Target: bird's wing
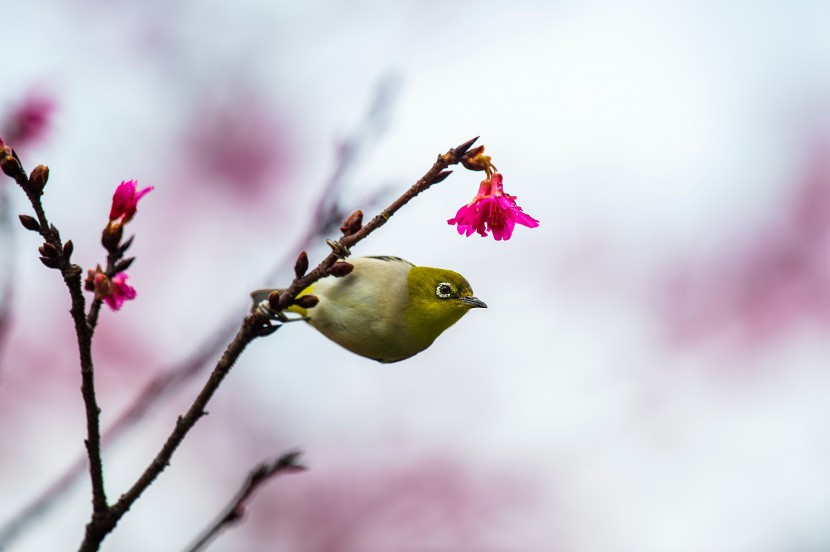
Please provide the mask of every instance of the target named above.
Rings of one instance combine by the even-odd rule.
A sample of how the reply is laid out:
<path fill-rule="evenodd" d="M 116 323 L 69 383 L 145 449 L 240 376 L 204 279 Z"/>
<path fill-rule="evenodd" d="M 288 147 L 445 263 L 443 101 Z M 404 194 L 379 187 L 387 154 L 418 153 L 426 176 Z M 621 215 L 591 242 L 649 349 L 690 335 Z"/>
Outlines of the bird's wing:
<path fill-rule="evenodd" d="M 363 258 L 375 259 L 385 261 L 398 262 L 402 262 L 414 267 L 414 264 L 401 258 L 394 256 L 367 256 Z"/>

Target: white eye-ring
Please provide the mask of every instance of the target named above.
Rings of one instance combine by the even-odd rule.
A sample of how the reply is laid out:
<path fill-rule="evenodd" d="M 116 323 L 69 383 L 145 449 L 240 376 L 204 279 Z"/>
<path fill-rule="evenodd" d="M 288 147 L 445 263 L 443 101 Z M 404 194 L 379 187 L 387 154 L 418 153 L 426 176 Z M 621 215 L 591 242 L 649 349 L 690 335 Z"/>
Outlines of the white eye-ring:
<path fill-rule="evenodd" d="M 451 284 L 443 282 L 437 286 L 436 291 L 436 295 L 440 298 L 444 299 L 449 298 L 452 296 L 453 289 Z"/>

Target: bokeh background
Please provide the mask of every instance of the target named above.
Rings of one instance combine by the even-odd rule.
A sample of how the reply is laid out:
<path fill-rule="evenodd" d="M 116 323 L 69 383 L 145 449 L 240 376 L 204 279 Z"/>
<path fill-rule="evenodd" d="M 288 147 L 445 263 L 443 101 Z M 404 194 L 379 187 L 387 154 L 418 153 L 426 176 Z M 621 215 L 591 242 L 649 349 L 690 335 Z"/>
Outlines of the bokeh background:
<path fill-rule="evenodd" d="M 114 499 L 134 481 L 190 402 L 243 314 L 251 288 L 288 283 L 293 259 L 306 242 L 313 262 L 326 253 L 320 227 L 358 207 L 372 214 L 427 170 L 437 154 L 479 134 L 520 205 L 542 223 L 537 229 L 518 228 L 510 242 L 459 236 L 445 221 L 474 195 L 481 175 L 460 170 L 406 208 L 354 252 L 391 255 L 463 272 L 490 309 L 472 312 L 420 356 L 388 367 L 354 356 L 298 323 L 254 343 L 241 359 L 170 466 L 105 542 L 104 551 L 182 550 L 220 511 L 254 463 L 298 447 L 310 471 L 273 480 L 251 501 L 245 522 L 219 537 L 209 550 L 332 552 L 460 551 L 809 552 L 830 550 L 830 5 L 823 1 L 753 2 L 330 1 L 169 1 L 31 0 L 3 6 L 0 69 L 0 136 L 16 148 L 28 169 L 41 162 L 52 168 L 44 205 L 85 268 L 104 260 L 99 240 L 115 185 L 128 178 L 154 187 L 128 229 L 136 234 L 130 278 L 139 296 L 117 313 L 103 311 L 94 346 L 103 429 L 121 424 L 105 448 L 107 493 Z M 68 296 L 60 279 L 37 262 L 37 240 L 15 221 L 28 207 L 10 180 L 0 182 L 3 219 L 0 234 L 0 548 L 9 552 L 75 549 L 91 508 L 85 472 L 58 491 L 46 491 L 82 457 L 85 430 Z M 22 510 L 47 492 L 49 508 L 16 527 Z M 142 392 L 148 408 L 127 411 Z"/>

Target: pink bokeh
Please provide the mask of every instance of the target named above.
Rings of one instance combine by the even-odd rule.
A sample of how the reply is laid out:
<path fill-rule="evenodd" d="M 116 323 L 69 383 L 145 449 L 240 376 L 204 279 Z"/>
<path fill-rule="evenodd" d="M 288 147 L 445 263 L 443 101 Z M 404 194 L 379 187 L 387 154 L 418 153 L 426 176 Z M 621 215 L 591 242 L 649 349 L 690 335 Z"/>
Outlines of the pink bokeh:
<path fill-rule="evenodd" d="M 817 140 L 809 149 L 804 168 L 769 221 L 737 245 L 724 239 L 722 251 L 705 260 L 681 264 L 664 283 L 664 318 L 669 338 L 676 343 L 694 343 L 721 335 L 732 335 L 748 346 L 768 345 L 798 329 L 813 327 L 830 330 L 830 139 Z"/>

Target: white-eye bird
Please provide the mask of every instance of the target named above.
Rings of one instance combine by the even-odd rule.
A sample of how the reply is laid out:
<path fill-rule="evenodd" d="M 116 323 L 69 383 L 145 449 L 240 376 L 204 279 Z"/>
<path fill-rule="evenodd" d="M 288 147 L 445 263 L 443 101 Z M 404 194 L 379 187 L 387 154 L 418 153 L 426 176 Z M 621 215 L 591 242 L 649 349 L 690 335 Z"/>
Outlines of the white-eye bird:
<path fill-rule="evenodd" d="M 297 297 L 310 294 L 318 297 L 319 303 L 312 308 L 305 309 L 295 305 L 286 310 L 302 315 L 307 322 L 328 338 L 356 354 L 385 363 L 395 362 L 411 357 L 429 347 L 437 337 L 456 322 L 472 308 L 486 308 L 486 304 L 474 296 L 470 284 L 463 276 L 451 270 L 417 266 L 397 257 L 379 256 L 348 259 L 355 269 L 345 277 L 327 276 L 303 290 Z M 251 295 L 256 306 L 267 300 L 273 289 L 254 290 Z"/>

